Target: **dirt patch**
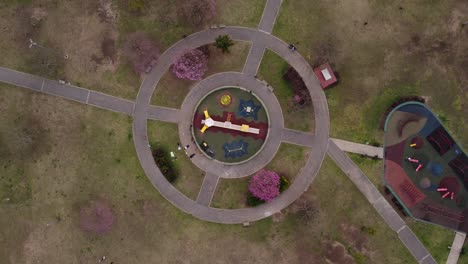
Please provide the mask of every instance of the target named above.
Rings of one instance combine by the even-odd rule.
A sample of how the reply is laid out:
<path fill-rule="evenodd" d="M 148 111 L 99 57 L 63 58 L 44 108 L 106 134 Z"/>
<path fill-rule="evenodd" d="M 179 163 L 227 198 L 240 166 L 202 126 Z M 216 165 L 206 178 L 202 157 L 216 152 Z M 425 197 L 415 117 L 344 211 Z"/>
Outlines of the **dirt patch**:
<path fill-rule="evenodd" d="M 367 244 L 368 240 L 365 234 L 363 234 L 359 228 L 350 224 L 349 224 L 344 223 L 340 225 L 340 229 L 341 229 L 347 241 L 351 244 L 359 251 L 368 251 L 367 248 Z"/>
<path fill-rule="evenodd" d="M 96 201 L 91 201 L 80 209 L 80 227 L 83 231 L 96 234 L 103 234 L 107 232 L 111 229 L 114 222 L 114 216 L 110 207 L 105 201 L 101 200 L 94 200 Z"/>
<path fill-rule="evenodd" d="M 325 251 L 327 262 L 333 264 L 354 264 L 355 262 L 352 256 L 347 253 L 345 248 L 344 245 L 336 241 L 333 242 L 326 245 L 326 253 Z"/>
<path fill-rule="evenodd" d="M 298 262 L 298 263 L 317 264 L 322 263 L 322 256 L 316 254 L 321 253 L 314 250 L 314 249 L 311 243 L 306 241 L 303 237 L 303 234 L 298 234 L 296 245 L 296 248 L 295 246 Z"/>

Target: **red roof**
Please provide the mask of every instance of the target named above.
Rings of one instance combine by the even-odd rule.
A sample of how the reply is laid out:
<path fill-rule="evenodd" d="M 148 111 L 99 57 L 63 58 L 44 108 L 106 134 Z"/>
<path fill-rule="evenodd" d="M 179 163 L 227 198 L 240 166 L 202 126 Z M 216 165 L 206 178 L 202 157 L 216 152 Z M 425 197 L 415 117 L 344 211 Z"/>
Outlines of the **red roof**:
<path fill-rule="evenodd" d="M 320 83 L 323 89 L 324 89 L 333 84 L 337 82 L 337 79 L 329 63 L 326 63 L 314 69 L 314 72 Z"/>

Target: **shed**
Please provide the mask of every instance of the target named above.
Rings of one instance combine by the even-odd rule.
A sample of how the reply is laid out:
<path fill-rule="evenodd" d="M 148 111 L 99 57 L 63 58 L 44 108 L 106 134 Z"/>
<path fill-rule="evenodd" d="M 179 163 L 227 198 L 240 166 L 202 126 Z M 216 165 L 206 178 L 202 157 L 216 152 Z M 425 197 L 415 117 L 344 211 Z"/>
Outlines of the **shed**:
<path fill-rule="evenodd" d="M 337 82 L 337 79 L 329 63 L 326 63 L 314 69 L 314 72 L 320 83 L 323 89 L 325 89 L 331 85 Z"/>

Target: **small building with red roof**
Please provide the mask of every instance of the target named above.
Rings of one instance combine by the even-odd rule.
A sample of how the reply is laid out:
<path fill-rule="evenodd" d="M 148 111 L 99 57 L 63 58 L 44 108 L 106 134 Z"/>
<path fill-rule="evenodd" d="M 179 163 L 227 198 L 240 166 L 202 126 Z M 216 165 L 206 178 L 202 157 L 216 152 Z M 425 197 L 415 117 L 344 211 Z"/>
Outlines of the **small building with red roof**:
<path fill-rule="evenodd" d="M 337 79 L 329 63 L 326 63 L 314 69 L 314 72 L 319 81 L 323 89 L 325 89 L 331 85 L 337 82 Z"/>

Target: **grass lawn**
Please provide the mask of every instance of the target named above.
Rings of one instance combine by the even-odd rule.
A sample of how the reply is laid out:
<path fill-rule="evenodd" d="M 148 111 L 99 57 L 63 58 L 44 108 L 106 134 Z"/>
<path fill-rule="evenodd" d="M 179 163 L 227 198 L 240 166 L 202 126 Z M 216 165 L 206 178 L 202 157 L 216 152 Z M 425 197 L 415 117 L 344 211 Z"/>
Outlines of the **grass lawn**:
<path fill-rule="evenodd" d="M 466 59 L 468 49 L 466 29 L 461 28 L 460 15 L 467 12 L 468 6 L 458 0 L 424 2 L 414 1 L 406 3 L 378 1 L 370 2 L 362 0 L 349 2 L 321 0 L 310 4 L 307 0 L 283 1 L 273 33 L 287 42 L 297 43 L 298 51 L 313 65 L 324 59 L 329 60 L 339 75 L 340 83 L 326 92 L 328 100 L 331 118 L 331 136 L 359 142 L 372 141 L 382 141 L 382 133 L 378 128 L 379 119 L 389 104 L 399 96 L 415 95 L 428 96 L 429 106 L 448 120 L 447 126 L 456 136 L 462 145 L 467 145 L 468 139 L 465 132 L 468 125 L 464 120 L 468 113 L 465 105 L 467 97 L 466 82 L 468 77 Z"/>
<path fill-rule="evenodd" d="M 266 166 L 266 169 L 277 172 L 279 175 L 284 176 L 292 183 L 299 172 L 305 164 L 308 158 L 308 154 L 312 149 L 308 148 L 291 144 L 282 143 L 278 151 L 271 162 Z"/>
<path fill-rule="evenodd" d="M 180 108 L 184 99 L 190 90 L 191 86 L 197 82 L 177 78 L 169 68 L 159 82 L 151 99 L 151 104 L 175 108 Z M 236 41 L 234 45 L 231 48 L 229 53 L 223 53 L 218 49 L 212 45 L 209 45 L 208 71 L 205 73 L 205 77 L 218 73 L 228 71 L 234 71 L 239 72 L 243 69 L 251 44 L 250 42 Z"/>
<path fill-rule="evenodd" d="M 220 178 L 214 195 L 212 200 L 211 207 L 219 208 L 234 209 L 247 207 L 246 203 L 246 199 L 248 191 L 248 184 L 250 180 L 250 176 L 236 179 L 228 179 Z"/>
<path fill-rule="evenodd" d="M 178 189 L 187 196 L 192 199 L 196 200 L 204 178 L 205 173 L 193 164 L 183 150 L 179 151 L 177 149 L 177 144 L 180 140 L 179 139 L 178 128 L 176 124 L 152 120 L 148 120 L 148 138 L 152 145 L 158 145 L 165 149 L 168 152 L 172 151 L 176 154 L 177 160 L 173 161 L 173 164 L 178 175 L 176 180 L 173 184 Z"/>
<path fill-rule="evenodd" d="M 452 230 L 444 228 L 431 224 L 417 221 L 409 217 L 404 217 L 405 221 L 418 237 L 438 263 L 444 263 L 448 257 L 449 251 L 446 247 L 452 244 L 455 232 Z M 385 184 L 382 176 L 383 172 L 383 167 L 382 160 L 374 160 L 370 158 L 362 157 L 357 154 L 348 154 L 351 158 L 369 178 L 376 187 L 383 193 Z"/>
<path fill-rule="evenodd" d="M 221 225 L 197 220 L 183 213 L 161 197 L 147 179 L 138 163 L 132 140 L 131 119 L 122 115 L 72 102 L 59 98 L 35 93 L 19 88 L 1 85 L 0 96 L 2 111 L 8 114 L 0 116 L 1 167 L 8 169 L 1 175 L 0 226 L 0 258 L 10 263 L 27 263 L 33 261 L 44 263 L 92 263 L 105 254 L 109 262 L 136 263 L 150 262 L 156 258 L 163 263 L 176 262 L 206 263 L 207 259 L 217 259 L 224 262 L 274 263 L 303 263 L 315 257 L 320 263 L 327 256 L 326 245 L 333 241 L 340 241 L 355 258 L 372 263 L 382 261 L 386 263 L 414 263 L 412 257 L 353 185 L 328 158 L 312 188 L 303 196 L 315 203 L 319 211 L 312 225 L 305 225 L 299 222 L 297 214 L 288 209 L 284 221 L 277 222 L 267 219 L 253 223 L 248 229 L 237 225 Z M 83 203 L 101 198 L 110 204 L 115 220 L 110 232 L 102 235 L 86 233 L 79 228 L 79 213 Z M 353 226 L 359 229 L 363 225 L 375 228 L 377 234 L 367 237 L 360 250 L 353 249 L 355 240 L 344 232 Z M 152 134 L 163 130 L 163 123 Z M 330 199 L 330 192 L 337 198 Z"/>
<path fill-rule="evenodd" d="M 353 257 L 357 263 L 412 263 L 416 262 L 393 231 L 389 228 L 360 192 L 328 156 L 324 161 L 317 177 L 308 191 L 301 198 L 308 200 L 319 211 L 311 222 L 309 228 L 302 230 L 301 239 L 310 246 L 310 250 L 316 254 L 326 255 L 326 245 L 334 241 L 344 244 L 347 253 Z"/>
<path fill-rule="evenodd" d="M 293 98 L 294 94 L 292 89 L 289 85 L 282 77 L 290 65 L 275 53 L 269 50 L 266 50 L 258 71 L 258 77 L 267 81 L 272 86 L 280 104 L 283 112 L 285 127 L 308 132 L 314 132 L 314 123 L 313 106 L 307 106 L 297 110 L 292 109 L 289 105 L 288 102 Z"/>

